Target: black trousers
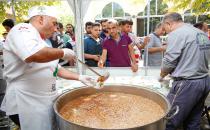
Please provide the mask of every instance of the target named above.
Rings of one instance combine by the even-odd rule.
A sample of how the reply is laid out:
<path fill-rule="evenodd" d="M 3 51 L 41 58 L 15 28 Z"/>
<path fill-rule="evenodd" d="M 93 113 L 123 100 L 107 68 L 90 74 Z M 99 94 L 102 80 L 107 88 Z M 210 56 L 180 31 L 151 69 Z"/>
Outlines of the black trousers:
<path fill-rule="evenodd" d="M 17 114 L 13 115 L 10 115 L 9 117 L 14 123 L 20 127 L 19 115 Z"/>
<path fill-rule="evenodd" d="M 175 105 L 179 106 L 179 112 L 167 122 L 166 126 L 166 130 L 176 130 L 180 127 L 182 127 L 186 130 L 200 130 L 200 121 L 202 112 L 204 107 L 204 103 L 207 96 L 210 90 L 210 78 L 209 76 L 201 79 L 185 80 L 178 80 L 173 82 L 172 87 L 167 97 L 170 103 L 175 106 Z"/>
<path fill-rule="evenodd" d="M 0 79 L 0 107 L 3 100 L 5 94 L 6 88 L 6 81 L 2 79 Z M 6 117 L 6 113 L 0 110 L 0 118 L 4 117 L 5 115 Z"/>

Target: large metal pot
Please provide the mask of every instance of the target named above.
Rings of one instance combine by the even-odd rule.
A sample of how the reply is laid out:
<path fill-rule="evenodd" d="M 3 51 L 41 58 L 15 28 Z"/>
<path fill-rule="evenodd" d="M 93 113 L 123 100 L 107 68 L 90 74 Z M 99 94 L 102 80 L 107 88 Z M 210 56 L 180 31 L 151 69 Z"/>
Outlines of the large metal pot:
<path fill-rule="evenodd" d="M 165 112 L 165 115 L 158 120 L 149 124 L 146 125 L 133 128 L 129 128 L 129 130 L 164 130 L 166 121 L 165 118 L 168 113 L 170 109 L 170 105 L 167 99 L 161 94 L 155 91 L 150 89 L 132 85 L 107 85 L 103 87 L 105 88 L 100 89 L 96 89 L 88 87 L 83 87 L 72 90 L 69 91 L 65 93 L 58 97 L 54 104 L 54 110 L 56 114 L 56 118 L 59 129 L 60 130 L 96 130 L 98 129 L 86 127 L 75 124 L 66 120 L 58 113 L 61 108 L 68 102 L 72 100 L 81 96 L 87 95 L 94 94 L 98 92 L 121 92 L 131 94 L 139 95 L 145 97 L 154 101 L 162 107 Z"/>

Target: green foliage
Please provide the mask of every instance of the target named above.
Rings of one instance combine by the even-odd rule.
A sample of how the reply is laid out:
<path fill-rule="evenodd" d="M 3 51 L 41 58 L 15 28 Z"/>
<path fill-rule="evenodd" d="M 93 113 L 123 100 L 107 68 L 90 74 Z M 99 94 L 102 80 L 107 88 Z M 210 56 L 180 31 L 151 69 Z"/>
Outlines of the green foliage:
<path fill-rule="evenodd" d="M 195 24 L 196 22 L 196 16 L 194 15 L 190 15 L 192 16 L 185 16 L 184 18 L 184 22 L 187 23 Z"/>
<path fill-rule="evenodd" d="M 12 9 L 13 6 L 14 8 L 16 17 L 15 18 L 16 23 L 23 22 L 25 19 L 27 15 L 28 10 L 33 6 L 40 5 L 58 5 L 59 3 L 59 1 L 58 0 L 44 1 L 19 1 L 11 0 L 11 2 L 5 1 L 0 1 L 0 22 L 2 23 L 4 19 L 8 18 L 8 14 L 6 14 L 6 11 Z"/>
<path fill-rule="evenodd" d="M 0 20 L 1 24 L 4 18 L 5 20 L 6 15 L 5 11 L 6 13 L 6 10 L 4 6 L 5 4 L 6 6 L 6 2 L 2 1 L 0 1 Z"/>
<path fill-rule="evenodd" d="M 195 13 L 202 14 L 200 13 L 210 12 L 210 1 L 208 0 L 195 0 L 192 4 L 193 9 Z"/>
<path fill-rule="evenodd" d="M 171 2 L 175 5 L 171 8 L 171 11 L 183 10 L 188 9 L 192 9 L 194 13 L 198 15 L 198 14 L 202 14 L 205 13 L 210 12 L 210 1 L 208 0 L 165 0 L 165 2 Z"/>
<path fill-rule="evenodd" d="M 192 15 L 188 16 L 184 16 L 184 22 L 194 24 L 196 23 L 196 15 Z M 201 15 L 197 16 L 198 18 L 198 22 L 201 21 L 203 21 L 207 23 L 210 23 L 210 14 L 209 16 L 207 15 Z"/>
<path fill-rule="evenodd" d="M 199 21 L 205 21 L 206 23 L 210 23 L 210 15 L 199 15 L 198 17 Z"/>
<path fill-rule="evenodd" d="M 74 24 L 74 16 L 66 16 L 62 15 L 60 18 L 59 22 L 61 22 L 64 26 L 65 29 L 66 24 L 71 23 L 73 26 Z"/>

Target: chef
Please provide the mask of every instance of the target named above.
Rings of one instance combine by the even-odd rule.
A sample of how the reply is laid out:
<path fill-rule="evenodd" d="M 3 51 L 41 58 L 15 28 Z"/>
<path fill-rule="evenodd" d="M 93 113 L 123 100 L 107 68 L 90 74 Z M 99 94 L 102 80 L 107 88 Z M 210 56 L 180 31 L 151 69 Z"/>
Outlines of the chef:
<path fill-rule="evenodd" d="M 9 33 L 7 37 L 6 41 L 4 45 L 3 56 L 5 68 L 4 69 L 4 75 L 7 82 L 7 87 L 6 94 L 1 107 L 6 113 L 8 115 L 12 118 L 14 122 L 20 126 L 21 130 L 57 130 L 55 125 L 52 104 L 53 106 L 53 101 L 57 96 L 57 92 L 55 84 L 57 76 L 62 78 L 74 80 L 78 80 L 86 84 L 91 85 L 93 80 L 90 76 L 76 74 L 58 66 L 58 59 L 68 60 L 74 57 L 74 52 L 69 49 L 64 49 L 50 48 L 44 40 L 52 36 L 55 31 L 57 31 L 57 27 L 56 10 L 51 7 L 47 6 L 35 6 L 30 9 L 28 13 L 29 19 L 29 23 L 21 23 L 12 28 Z"/>
<path fill-rule="evenodd" d="M 176 130 L 181 127 L 185 130 L 200 130 L 200 122 L 202 111 L 204 106 L 204 102 L 210 90 L 210 80 L 208 72 L 209 71 L 210 51 L 210 43 L 205 33 L 199 29 L 195 28 L 191 25 L 184 23 L 180 14 L 178 13 L 169 13 L 164 16 L 163 21 L 163 25 L 165 30 L 168 34 L 168 43 L 166 51 L 164 57 L 162 61 L 161 75 L 160 82 L 167 74 L 171 74 L 171 76 L 174 80 L 172 87 L 167 97 L 172 105 L 172 107 L 177 106 L 179 107 L 179 112 L 173 117 L 169 120 L 166 126 L 166 130 Z"/>

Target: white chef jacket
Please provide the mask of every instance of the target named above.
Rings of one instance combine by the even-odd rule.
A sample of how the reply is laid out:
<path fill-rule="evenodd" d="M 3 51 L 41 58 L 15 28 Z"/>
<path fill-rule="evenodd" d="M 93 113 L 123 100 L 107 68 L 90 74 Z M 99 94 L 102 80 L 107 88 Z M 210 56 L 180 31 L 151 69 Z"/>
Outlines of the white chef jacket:
<path fill-rule="evenodd" d="M 54 72 L 58 64 L 58 60 L 53 61 L 45 63 L 26 63 L 24 60 L 37 52 L 43 48 L 48 46 L 44 40 L 41 37 L 38 31 L 30 24 L 25 23 L 21 23 L 12 28 L 9 33 L 7 37 L 6 44 L 4 44 L 4 57 L 3 55 L 5 68 L 4 69 L 4 75 L 7 82 L 7 89 L 5 97 L 3 101 L 1 109 L 3 109 L 9 115 L 19 114 L 20 121 L 21 125 L 21 129 L 25 130 L 29 129 L 31 130 L 42 129 L 49 130 L 50 126 L 48 121 L 45 121 L 46 124 L 43 123 L 44 127 L 36 127 L 36 122 L 31 121 L 32 125 L 32 128 L 28 128 L 27 124 L 28 122 L 26 118 L 29 120 L 34 118 L 29 115 L 31 112 L 33 116 L 33 111 L 44 113 L 44 111 L 48 111 L 52 112 L 51 110 L 52 102 L 56 96 L 57 90 L 56 92 L 55 85 L 56 77 L 53 76 L 53 72 Z M 42 120 L 42 116 L 37 117 L 37 121 Z M 46 105 L 49 108 L 45 108 Z M 28 112 L 28 115 L 24 114 Z M 33 107 L 34 103 L 36 106 Z"/>

